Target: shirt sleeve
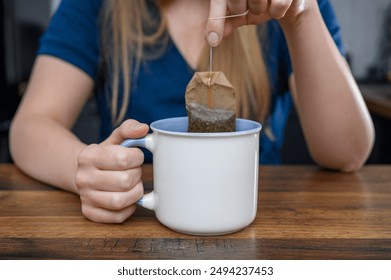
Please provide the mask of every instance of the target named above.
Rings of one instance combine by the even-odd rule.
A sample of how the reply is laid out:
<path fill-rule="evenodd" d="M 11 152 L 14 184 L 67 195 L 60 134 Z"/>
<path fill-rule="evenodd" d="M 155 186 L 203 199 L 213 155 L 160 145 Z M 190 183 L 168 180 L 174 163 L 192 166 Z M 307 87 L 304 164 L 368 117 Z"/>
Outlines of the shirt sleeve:
<path fill-rule="evenodd" d="M 53 56 L 63 60 L 79 68 L 95 80 L 98 70 L 100 52 L 99 45 L 99 17 L 102 1 L 100 0 L 62 0 L 62 1 L 57 11 L 54 15 L 48 27 L 40 40 L 40 46 L 37 53 L 39 55 L 43 54 Z"/>

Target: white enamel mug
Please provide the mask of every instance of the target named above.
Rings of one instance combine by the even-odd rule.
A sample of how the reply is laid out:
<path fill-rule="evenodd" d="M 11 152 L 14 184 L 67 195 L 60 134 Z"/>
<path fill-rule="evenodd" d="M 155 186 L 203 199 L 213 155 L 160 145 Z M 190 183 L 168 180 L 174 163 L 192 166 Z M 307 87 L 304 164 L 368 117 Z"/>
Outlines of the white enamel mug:
<path fill-rule="evenodd" d="M 120 144 L 127 147 L 145 147 L 153 153 L 153 165 L 154 187 L 153 191 L 145 195 L 138 204 L 150 210 L 154 210 L 157 218 L 162 224 L 178 232 L 195 235 L 217 235 L 235 232 L 247 226 L 254 220 L 257 210 L 259 158 L 259 136 L 261 129 L 261 124 L 253 121 L 242 119 L 236 119 L 236 132 L 212 133 L 191 133 L 187 132 L 188 117 L 181 117 L 156 121 L 151 124 L 152 133 L 141 139 L 129 139 Z"/>

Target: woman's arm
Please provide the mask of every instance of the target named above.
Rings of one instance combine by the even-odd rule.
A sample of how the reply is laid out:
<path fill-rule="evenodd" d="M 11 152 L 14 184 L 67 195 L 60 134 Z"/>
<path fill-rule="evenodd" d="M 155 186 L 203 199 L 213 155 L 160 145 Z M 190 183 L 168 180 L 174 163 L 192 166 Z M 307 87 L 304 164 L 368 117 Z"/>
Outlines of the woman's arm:
<path fill-rule="evenodd" d="M 93 86 L 93 80 L 83 72 L 70 64 L 56 58 L 47 56 L 38 56 L 24 97 L 11 126 L 10 137 L 10 144 L 11 154 L 16 164 L 27 173 L 40 180 L 50 184 L 76 193 L 75 177 L 78 155 L 85 145 L 70 131 L 77 117 L 91 93 Z"/>
<path fill-rule="evenodd" d="M 37 60 L 25 95 L 11 126 L 10 139 L 11 153 L 16 164 L 25 172 L 35 178 L 52 185 L 76 193 L 80 196 L 82 212 L 88 219 L 98 222 L 110 223 L 114 222 L 119 223 L 127 219 L 136 209 L 135 202 L 143 196 L 143 186 L 141 180 L 141 165 L 144 159 L 143 153 L 138 148 L 126 148 L 119 145 L 124 139 L 143 137 L 148 131 L 148 126 L 133 120 L 127 120 L 121 126 L 114 130 L 110 137 L 100 144 L 85 145 L 71 132 L 71 128 L 85 103 L 90 96 L 93 86 L 93 81 L 89 76 L 74 66 L 56 58 L 47 56 L 40 56 Z"/>
<path fill-rule="evenodd" d="M 290 85 L 309 150 L 313 158 L 319 165 L 329 168 L 345 171 L 353 171 L 359 169 L 365 162 L 372 148 L 374 140 L 374 131 L 373 124 L 358 87 L 345 60 L 341 55 L 325 25 L 318 7 L 316 0 L 304 1 L 308 6 L 299 16 L 294 17 L 288 13 L 280 22 L 287 40 L 293 67 L 293 74 L 290 80 Z"/>
<path fill-rule="evenodd" d="M 244 17 L 240 17 L 229 20 L 209 20 L 206 29 L 206 39 L 210 45 L 215 46 L 221 42 L 222 38 L 241 25 L 262 23 L 272 18 L 278 19 L 281 25 L 288 43 L 294 74 L 290 79 L 290 85 L 309 150 L 313 158 L 319 165 L 329 168 L 345 171 L 353 171 L 359 169 L 365 162 L 372 148 L 374 140 L 374 131 L 373 124 L 358 87 L 345 60 L 341 55 L 325 25 L 316 0 L 211 0 L 210 17 L 220 17 L 228 14 L 241 14 L 247 10 L 250 12 Z"/>

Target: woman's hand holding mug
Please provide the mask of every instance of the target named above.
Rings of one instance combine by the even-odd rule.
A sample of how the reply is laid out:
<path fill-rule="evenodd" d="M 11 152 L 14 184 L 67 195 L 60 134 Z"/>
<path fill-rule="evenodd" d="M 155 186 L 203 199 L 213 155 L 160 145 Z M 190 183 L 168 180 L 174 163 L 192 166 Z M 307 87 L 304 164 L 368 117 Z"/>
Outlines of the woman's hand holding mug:
<path fill-rule="evenodd" d="M 135 203 L 143 196 L 143 187 L 141 179 L 141 166 L 144 160 L 144 156 L 141 150 L 137 148 L 126 148 L 119 145 L 127 138 L 139 138 L 145 136 L 148 132 L 149 127 L 134 120 L 127 120 L 121 126 L 114 130 L 110 137 L 100 144 L 94 144 L 86 146 L 80 153 L 78 159 L 78 163 L 75 181 L 81 201 L 82 211 L 85 217 L 95 222 L 108 223 L 121 223 L 134 213 L 136 207 Z"/>

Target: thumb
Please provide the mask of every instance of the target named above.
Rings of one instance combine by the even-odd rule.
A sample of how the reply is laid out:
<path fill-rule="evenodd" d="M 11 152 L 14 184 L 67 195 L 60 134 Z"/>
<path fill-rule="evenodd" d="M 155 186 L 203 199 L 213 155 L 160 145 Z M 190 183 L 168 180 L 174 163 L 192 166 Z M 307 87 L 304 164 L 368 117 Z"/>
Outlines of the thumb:
<path fill-rule="evenodd" d="M 124 121 L 120 126 L 115 129 L 112 133 L 106 140 L 102 142 L 102 145 L 117 145 L 121 144 L 124 140 L 131 138 L 139 138 L 143 137 L 148 133 L 149 129 L 148 125 L 144 124 L 132 119 L 131 119 Z"/>

